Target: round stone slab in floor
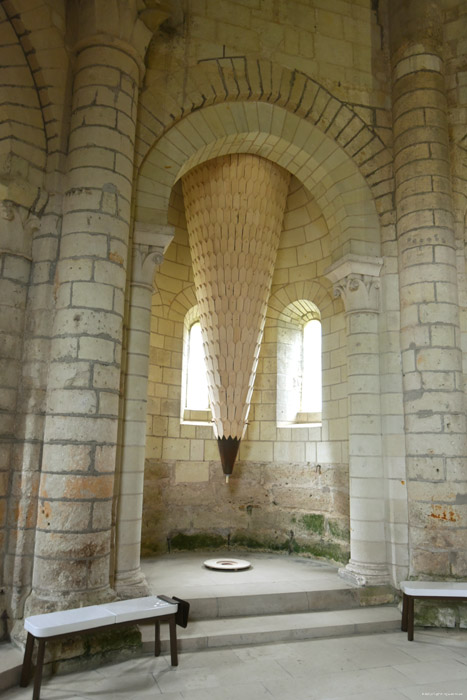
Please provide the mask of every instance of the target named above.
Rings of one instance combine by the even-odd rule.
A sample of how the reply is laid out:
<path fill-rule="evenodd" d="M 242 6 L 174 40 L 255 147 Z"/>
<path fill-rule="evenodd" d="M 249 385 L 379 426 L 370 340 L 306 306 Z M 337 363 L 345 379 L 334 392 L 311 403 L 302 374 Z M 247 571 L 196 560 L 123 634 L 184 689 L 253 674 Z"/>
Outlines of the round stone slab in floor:
<path fill-rule="evenodd" d="M 204 561 L 204 566 L 210 569 L 220 571 L 238 571 L 247 569 L 251 567 L 250 561 L 231 558 L 220 558 L 218 559 L 211 559 Z"/>

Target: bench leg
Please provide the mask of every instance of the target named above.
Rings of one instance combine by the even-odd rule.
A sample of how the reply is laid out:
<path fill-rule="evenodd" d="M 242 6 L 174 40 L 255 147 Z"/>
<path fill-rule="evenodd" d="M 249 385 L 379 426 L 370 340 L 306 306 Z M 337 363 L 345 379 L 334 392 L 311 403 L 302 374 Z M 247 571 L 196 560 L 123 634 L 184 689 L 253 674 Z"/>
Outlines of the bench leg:
<path fill-rule="evenodd" d="M 38 648 L 37 661 L 34 680 L 34 687 L 32 700 L 39 700 L 42 677 L 43 666 L 45 651 L 45 646 L 46 642 L 45 639 L 38 639 Z"/>
<path fill-rule="evenodd" d="M 157 658 L 159 656 L 161 651 L 160 632 L 160 624 L 159 620 L 155 620 L 155 650 L 154 654 Z"/>
<path fill-rule="evenodd" d="M 20 687 L 27 687 L 30 681 L 32 673 L 32 656 L 34 644 L 34 637 L 28 632 L 24 655 L 22 668 L 20 682 Z"/>
<path fill-rule="evenodd" d="M 408 606 L 408 602 L 407 595 L 403 592 L 402 607 L 401 632 L 402 631 L 407 631 L 407 626 Z"/>
<path fill-rule="evenodd" d="M 175 615 L 172 615 L 169 620 L 170 638 L 171 666 L 178 666 L 177 638 L 176 626 Z"/>
<path fill-rule="evenodd" d="M 408 641 L 413 641 L 414 635 L 414 598 L 410 596 L 407 596 L 408 600 L 407 601 L 407 623 Z"/>

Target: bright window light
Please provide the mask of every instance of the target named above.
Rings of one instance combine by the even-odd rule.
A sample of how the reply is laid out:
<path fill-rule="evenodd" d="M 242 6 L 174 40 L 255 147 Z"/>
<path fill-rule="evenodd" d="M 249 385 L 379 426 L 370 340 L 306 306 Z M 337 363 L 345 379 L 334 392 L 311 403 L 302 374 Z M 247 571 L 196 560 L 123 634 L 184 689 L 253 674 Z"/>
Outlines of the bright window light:
<path fill-rule="evenodd" d="M 303 329 L 303 364 L 302 387 L 301 408 L 302 412 L 314 413 L 318 413 L 322 411 L 322 391 L 321 368 L 321 322 L 315 319 L 307 322 Z"/>
<path fill-rule="evenodd" d="M 204 410 L 209 409 L 209 403 L 207 377 L 200 323 L 196 322 L 191 327 L 189 333 L 188 361 L 187 372 L 186 408 L 192 410 Z"/>

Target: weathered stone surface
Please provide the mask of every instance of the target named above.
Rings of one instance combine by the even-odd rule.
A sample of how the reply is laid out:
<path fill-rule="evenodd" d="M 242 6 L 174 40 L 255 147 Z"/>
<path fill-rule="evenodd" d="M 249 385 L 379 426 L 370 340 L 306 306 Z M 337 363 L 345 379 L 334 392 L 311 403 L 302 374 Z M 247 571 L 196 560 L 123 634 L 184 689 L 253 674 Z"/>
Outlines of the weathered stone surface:
<path fill-rule="evenodd" d="M 0 193 L 0 615 L 5 609 L 17 635 L 23 614 L 112 598 L 111 581 L 139 567 L 141 518 L 143 553 L 203 545 L 250 547 L 345 559 L 361 583 L 373 568 L 394 583 L 408 577 L 465 579 L 467 575 L 465 389 L 467 372 L 467 284 L 465 271 L 466 131 L 465 29 L 461 2 L 394 1 L 390 3 L 325 2 L 234 2 L 185 3 L 185 16 L 151 33 L 137 16 L 140 2 L 33 3 L 1 2 Z M 181 405 L 186 323 L 198 313 L 181 179 L 219 160 L 253 160 L 290 178 L 280 229 L 268 303 L 260 309 L 265 331 L 247 373 L 224 353 L 212 351 L 233 389 L 247 376 L 250 411 L 235 476 L 227 487 L 219 473 L 218 449 L 207 416 L 198 425 Z M 319 308 L 322 330 L 322 412 L 311 425 L 282 424 L 278 377 L 300 388 L 302 357 L 296 354 L 289 377 L 281 363 L 283 313 L 305 301 Z M 272 261 L 273 247 L 264 242 L 261 261 L 252 246 L 236 277 L 222 282 L 237 291 L 244 308 L 219 307 L 229 336 L 259 328 L 248 316 L 260 262 Z M 211 302 L 221 298 L 213 270 L 233 269 L 207 249 L 204 269 L 205 297 Z M 229 191 L 224 184 L 204 209 L 219 216 L 219 226 L 241 223 L 219 199 Z M 380 276 L 349 268 L 349 261 L 382 261 Z M 272 187 L 260 199 L 266 218 L 280 208 Z M 175 233 L 165 253 L 154 249 L 153 233 Z M 335 291 L 325 272 L 344 264 L 347 269 Z M 425 613 L 431 624 L 453 624 L 451 613 Z M 226 230 L 220 237 L 224 257 L 235 239 Z M 61 655 L 90 659 L 79 645 Z M 206 326 L 219 329 L 216 309 L 211 308 Z M 248 187 L 261 191 L 260 177 L 248 175 Z M 465 627 L 465 615 L 460 606 L 453 623 Z M 93 658 L 105 658 L 106 650 L 92 644 Z"/>

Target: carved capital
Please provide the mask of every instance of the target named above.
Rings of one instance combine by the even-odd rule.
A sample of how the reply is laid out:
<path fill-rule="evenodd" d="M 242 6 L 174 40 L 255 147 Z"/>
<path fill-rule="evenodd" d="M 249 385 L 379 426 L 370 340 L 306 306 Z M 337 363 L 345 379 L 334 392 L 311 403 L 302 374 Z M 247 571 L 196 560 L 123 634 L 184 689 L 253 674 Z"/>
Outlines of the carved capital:
<path fill-rule="evenodd" d="M 333 285 L 334 296 L 337 297 L 341 296 L 347 313 L 358 312 L 379 312 L 379 293 L 380 283 L 379 279 L 365 275 L 349 275 Z"/>
<path fill-rule="evenodd" d="M 380 311 L 379 298 L 380 281 L 379 276 L 383 261 L 381 258 L 372 258 L 364 256 L 348 255 L 326 270 L 325 275 L 333 283 L 334 297 L 342 297 L 345 307 L 346 313 L 367 312 L 376 313 Z"/>
<path fill-rule="evenodd" d="M 149 29 L 154 33 L 158 31 L 160 26 L 164 23 L 173 29 L 179 26 L 183 23 L 183 7 L 182 0 L 145 0 L 146 7 L 141 10 L 139 16 Z"/>
<path fill-rule="evenodd" d="M 164 255 L 174 235 L 174 227 L 170 226 L 154 225 L 144 224 L 137 222 L 134 229 L 133 248 L 132 278 L 131 284 L 145 287 L 153 291 L 154 289 L 154 276 L 155 268 L 163 262 Z"/>
<path fill-rule="evenodd" d="M 144 61 L 146 52 L 152 37 L 152 32 L 140 18 L 139 13 L 140 6 L 137 0 L 107 0 L 103 2 L 99 0 L 71 0 L 69 4 L 68 17 L 68 32 L 73 49 L 77 53 L 87 46 L 95 44 L 117 46 L 128 54 L 132 56 L 139 66 L 141 77 L 144 73 L 145 68 Z"/>

